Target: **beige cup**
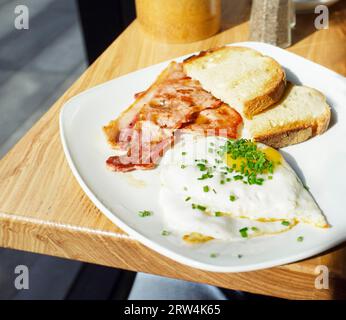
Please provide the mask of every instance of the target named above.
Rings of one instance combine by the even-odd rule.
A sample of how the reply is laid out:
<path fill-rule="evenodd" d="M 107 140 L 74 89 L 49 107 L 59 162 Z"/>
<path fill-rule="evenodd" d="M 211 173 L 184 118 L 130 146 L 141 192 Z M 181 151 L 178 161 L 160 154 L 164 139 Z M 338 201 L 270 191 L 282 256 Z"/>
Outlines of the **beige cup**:
<path fill-rule="evenodd" d="M 220 29 L 221 15 L 221 0 L 136 0 L 136 4 L 137 18 L 143 30 L 157 39 L 163 41 L 171 43 L 185 43 L 205 39 L 217 33 Z"/>

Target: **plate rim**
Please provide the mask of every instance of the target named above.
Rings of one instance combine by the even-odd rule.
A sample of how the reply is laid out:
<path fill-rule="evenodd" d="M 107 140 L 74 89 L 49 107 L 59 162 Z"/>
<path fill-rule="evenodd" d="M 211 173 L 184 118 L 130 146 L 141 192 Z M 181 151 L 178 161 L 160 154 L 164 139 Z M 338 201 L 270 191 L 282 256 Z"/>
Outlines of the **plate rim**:
<path fill-rule="evenodd" d="M 72 172 L 77 181 L 87 196 L 102 213 L 117 226 L 128 234 L 132 239 L 137 241 L 158 253 L 181 264 L 206 271 L 223 273 L 246 272 L 270 268 L 296 262 L 322 253 L 329 249 L 333 248 L 346 241 L 346 234 L 344 239 L 341 238 L 337 240 L 329 242 L 322 246 L 314 247 L 301 253 L 290 255 L 284 258 L 278 258 L 273 260 L 239 266 L 221 266 L 205 262 L 197 261 L 174 251 L 144 236 L 129 226 L 119 218 L 116 213 L 108 209 L 96 196 L 84 180 L 73 160 L 68 144 L 66 134 L 64 127 L 64 120 L 66 112 L 72 102 L 80 96 L 87 92 L 91 92 L 104 85 L 132 74 L 138 73 L 151 68 L 167 64 L 172 61 L 183 59 L 199 52 L 195 52 L 189 54 L 177 57 L 143 68 L 134 71 L 102 83 L 83 91 L 67 100 L 61 108 L 59 116 L 59 126 L 60 138 L 65 156 Z M 226 44 L 226 46 L 246 46 L 251 47 L 260 45 L 268 48 L 285 52 L 287 54 L 319 67 L 330 73 L 330 75 L 341 77 L 341 79 L 346 80 L 343 76 L 327 68 L 298 55 L 280 48 L 265 43 L 257 42 L 248 42 L 241 42 Z"/>

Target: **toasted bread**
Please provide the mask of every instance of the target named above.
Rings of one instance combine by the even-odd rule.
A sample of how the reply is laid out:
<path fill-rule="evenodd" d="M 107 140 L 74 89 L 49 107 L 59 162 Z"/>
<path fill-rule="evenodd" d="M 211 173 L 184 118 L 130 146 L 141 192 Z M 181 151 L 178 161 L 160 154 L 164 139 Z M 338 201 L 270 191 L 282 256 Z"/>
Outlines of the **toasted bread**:
<path fill-rule="evenodd" d="M 241 114 L 250 119 L 255 115 L 260 113 L 268 108 L 280 99 L 285 90 L 286 79 L 284 71 L 278 63 L 272 58 L 265 56 L 253 49 L 242 47 L 228 46 L 201 52 L 199 55 L 190 57 L 184 61 L 184 69 L 188 76 L 194 79 L 199 80 L 204 89 L 210 92 L 215 96 L 236 109 Z"/>
<path fill-rule="evenodd" d="M 256 116 L 251 120 L 247 120 L 245 124 L 254 140 L 276 148 L 281 148 L 290 145 L 302 142 L 316 135 L 322 134 L 327 130 L 331 116 L 331 110 L 326 101 L 326 97 L 320 92 L 314 89 L 308 87 L 289 84 L 287 89 L 281 101 L 268 110 Z"/>

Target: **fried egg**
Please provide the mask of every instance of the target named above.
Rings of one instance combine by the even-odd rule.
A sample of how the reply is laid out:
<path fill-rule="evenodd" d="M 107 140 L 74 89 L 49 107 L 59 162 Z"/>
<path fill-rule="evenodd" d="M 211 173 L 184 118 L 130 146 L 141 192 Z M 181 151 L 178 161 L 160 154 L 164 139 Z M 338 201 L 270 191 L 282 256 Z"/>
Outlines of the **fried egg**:
<path fill-rule="evenodd" d="M 305 223 L 322 228 L 329 227 L 320 209 L 293 170 L 278 151 L 262 144 L 243 139 L 239 140 L 230 140 L 220 137 L 198 137 L 190 135 L 184 135 L 178 144 L 166 152 L 160 164 L 161 170 L 160 175 L 162 187 L 160 191 L 159 202 L 164 214 L 164 220 L 167 227 L 184 235 L 186 239 L 199 240 L 207 239 L 236 240 L 271 234 L 275 234 L 287 231 L 299 223 Z"/>

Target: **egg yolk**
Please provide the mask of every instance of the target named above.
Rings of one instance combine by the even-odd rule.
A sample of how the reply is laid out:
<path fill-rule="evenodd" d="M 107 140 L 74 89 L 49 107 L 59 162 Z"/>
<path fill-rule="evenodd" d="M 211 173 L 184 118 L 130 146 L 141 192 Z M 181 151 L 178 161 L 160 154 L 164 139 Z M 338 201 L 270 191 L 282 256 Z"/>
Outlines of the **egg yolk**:
<path fill-rule="evenodd" d="M 273 148 L 269 147 L 267 147 L 259 151 L 263 152 L 268 160 L 273 162 L 275 166 L 276 165 L 280 165 L 282 161 L 282 156 L 278 151 Z M 226 154 L 226 158 L 225 161 L 228 167 L 232 168 L 236 171 L 241 171 L 241 167 L 244 162 L 246 162 L 245 158 L 240 157 L 234 160 L 230 154 Z"/>
<path fill-rule="evenodd" d="M 273 162 L 277 165 L 280 165 L 282 160 L 282 156 L 278 151 L 273 148 L 269 147 L 266 148 L 261 150 L 266 156 L 267 159 Z"/>
<path fill-rule="evenodd" d="M 213 237 L 207 236 L 201 234 L 196 232 L 192 232 L 192 233 L 184 235 L 183 238 L 183 240 L 189 243 L 204 243 L 206 242 L 214 239 Z"/>

